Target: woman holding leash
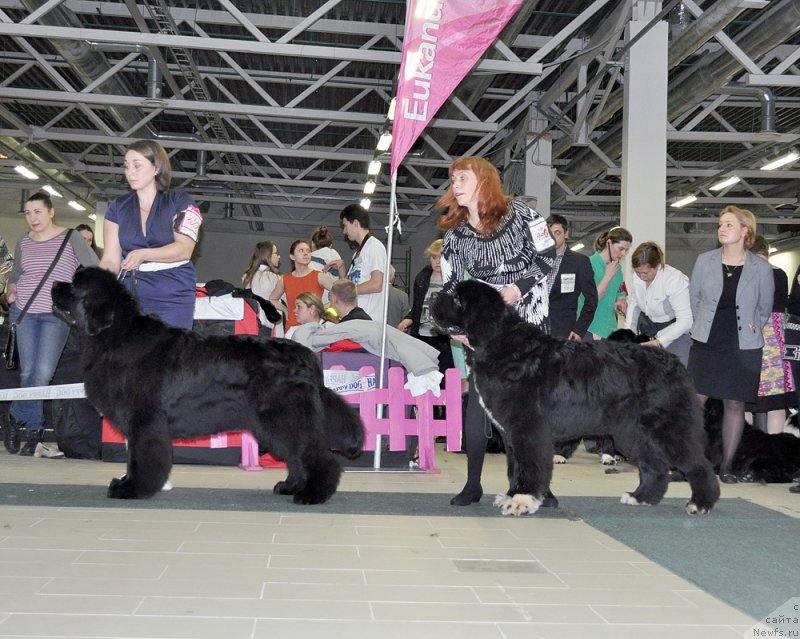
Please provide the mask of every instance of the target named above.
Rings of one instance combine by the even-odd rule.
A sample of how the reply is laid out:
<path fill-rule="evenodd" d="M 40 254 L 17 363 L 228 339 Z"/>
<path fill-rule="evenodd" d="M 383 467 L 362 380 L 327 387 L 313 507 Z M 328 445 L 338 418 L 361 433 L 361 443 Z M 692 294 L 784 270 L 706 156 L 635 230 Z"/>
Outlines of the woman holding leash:
<path fill-rule="evenodd" d="M 21 236 L 16 247 L 14 264 L 9 280 L 7 299 L 10 305 L 10 322 L 17 325 L 17 344 L 19 355 L 21 388 L 45 386 L 50 383 L 69 335 L 70 326 L 53 313 L 51 291 L 53 283 L 57 281 L 71 281 L 78 267 L 97 265 L 97 256 L 79 234 L 56 224 L 54 220 L 55 211 L 50 197 L 43 193 L 36 193 L 26 200 L 24 212 L 30 230 Z M 7 422 L 4 426 L 4 446 L 9 453 L 32 456 L 38 443 L 42 441 L 44 428 L 43 400 L 12 401 Z M 20 431 L 24 426 L 26 443 L 20 452 Z"/>
<path fill-rule="evenodd" d="M 171 167 L 169 157 L 161 145 L 151 140 L 139 140 L 128 147 L 124 159 L 125 176 L 133 192 L 112 201 L 107 211 L 104 226 L 104 251 L 100 266 L 118 275 L 138 299 L 144 313 L 157 315 L 161 320 L 170 325 L 191 329 L 193 322 L 196 282 L 195 268 L 190 260 L 195 247 L 202 219 L 200 211 L 188 195 L 182 192 L 169 190 L 171 179 Z"/>
<path fill-rule="evenodd" d="M 702 405 L 709 397 L 721 399 L 724 407 L 722 429 L 723 453 L 719 476 L 722 483 L 737 483 L 737 478 L 731 471 L 731 465 L 740 441 L 744 425 L 745 402 L 756 400 L 761 367 L 763 340 L 762 329 L 771 316 L 774 292 L 774 281 L 770 264 L 749 251 L 756 235 L 756 220 L 752 212 L 729 205 L 719 214 L 718 239 L 721 247 L 698 256 L 690 280 L 690 295 L 693 318 L 692 339 L 688 368 Z"/>
<path fill-rule="evenodd" d="M 548 328 L 548 292 L 546 278 L 555 257 L 555 243 L 550 234 L 545 220 L 523 202 L 504 194 L 497 169 L 484 158 L 469 156 L 456 159 L 449 168 L 450 187 L 437 203 L 437 208 L 447 209 L 437 223 L 445 231 L 441 255 L 441 267 L 445 294 L 467 274 L 498 289 L 506 304 L 513 306 L 522 318 L 547 332 Z M 480 479 L 487 443 L 491 434 L 490 422 L 480 405 L 474 383 L 470 387 L 464 431 L 467 459 L 467 481 L 462 491 L 451 500 L 452 505 L 467 505 L 479 501 L 483 493 Z M 544 505 L 557 505 L 555 498 L 549 493 Z"/>
<path fill-rule="evenodd" d="M 648 241 L 641 244 L 632 252 L 631 261 L 635 277 L 631 283 L 626 319 L 626 328 L 651 339 L 643 345 L 654 347 L 662 347 L 679 357 L 685 367 L 688 363 L 688 358 L 691 341 L 689 333 L 693 319 L 691 309 L 689 290 L 689 278 L 677 269 L 666 264 L 664 252 L 657 243 Z"/>

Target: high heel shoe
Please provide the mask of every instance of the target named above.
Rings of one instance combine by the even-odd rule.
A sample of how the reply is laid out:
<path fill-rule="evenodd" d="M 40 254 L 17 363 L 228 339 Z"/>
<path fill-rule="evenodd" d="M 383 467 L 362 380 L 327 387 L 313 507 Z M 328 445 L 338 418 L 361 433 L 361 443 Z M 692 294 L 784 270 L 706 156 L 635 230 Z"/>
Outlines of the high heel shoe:
<path fill-rule="evenodd" d="M 481 499 L 483 493 L 481 486 L 473 487 L 475 486 L 465 486 L 459 494 L 453 497 L 450 501 L 450 505 L 464 506 L 476 503 Z"/>

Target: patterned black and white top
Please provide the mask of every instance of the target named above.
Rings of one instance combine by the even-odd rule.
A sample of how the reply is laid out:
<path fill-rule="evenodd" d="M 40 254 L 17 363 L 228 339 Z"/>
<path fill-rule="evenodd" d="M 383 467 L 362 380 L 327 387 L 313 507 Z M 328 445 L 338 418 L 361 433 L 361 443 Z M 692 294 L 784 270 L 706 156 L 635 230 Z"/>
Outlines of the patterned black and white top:
<path fill-rule="evenodd" d="M 499 290 L 511 284 L 517 284 L 523 296 L 514 306 L 522 318 L 544 330 L 548 330 L 548 290 L 546 277 L 552 267 L 555 256 L 555 244 L 544 219 L 520 200 L 511 200 L 508 205 L 508 214 L 504 216 L 498 229 L 491 236 L 482 236 L 465 220 L 457 227 L 446 232 L 443 241 L 441 261 L 445 292 L 449 292 L 467 271 L 470 277 L 484 282 Z"/>

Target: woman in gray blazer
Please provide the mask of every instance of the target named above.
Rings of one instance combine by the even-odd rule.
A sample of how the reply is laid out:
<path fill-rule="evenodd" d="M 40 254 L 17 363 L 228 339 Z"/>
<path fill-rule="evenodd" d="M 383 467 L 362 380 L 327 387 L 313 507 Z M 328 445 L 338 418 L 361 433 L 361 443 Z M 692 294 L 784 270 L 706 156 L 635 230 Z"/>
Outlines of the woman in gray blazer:
<path fill-rule="evenodd" d="M 770 319 L 774 292 L 774 283 L 770 264 L 750 252 L 756 231 L 756 221 L 752 212 L 729 205 L 720 214 L 718 232 L 720 248 L 701 254 L 697 259 L 690 281 L 690 298 L 694 322 L 691 330 L 692 342 L 688 368 L 702 404 L 709 397 L 723 400 L 724 409 L 722 429 L 723 453 L 719 479 L 724 483 L 736 483 L 737 479 L 731 471 L 731 464 L 739 444 L 744 424 L 744 409 L 746 401 L 756 401 L 760 373 L 763 325 Z"/>

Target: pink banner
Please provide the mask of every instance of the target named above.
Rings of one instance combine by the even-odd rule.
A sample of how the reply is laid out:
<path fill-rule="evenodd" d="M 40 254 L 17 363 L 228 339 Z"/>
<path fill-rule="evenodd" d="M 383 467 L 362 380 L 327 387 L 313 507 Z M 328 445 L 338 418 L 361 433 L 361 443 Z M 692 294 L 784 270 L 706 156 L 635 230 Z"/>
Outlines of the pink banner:
<path fill-rule="evenodd" d="M 421 133 L 447 98 L 488 48 L 522 3 L 522 0 L 408 0 L 407 6 L 403 54 L 398 84 L 392 144 L 391 173 L 395 172 L 400 163 Z"/>

